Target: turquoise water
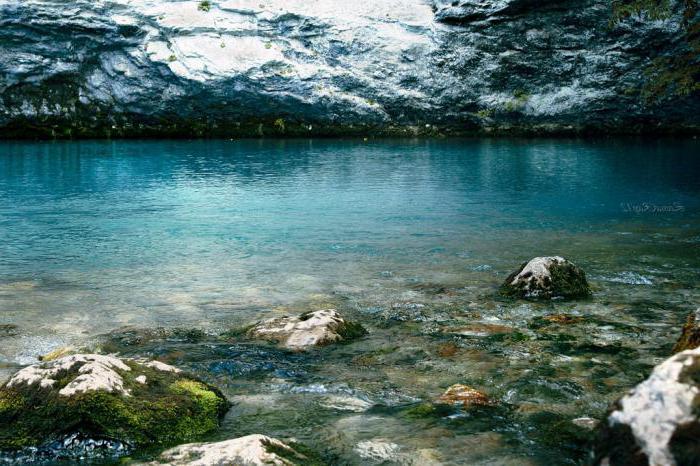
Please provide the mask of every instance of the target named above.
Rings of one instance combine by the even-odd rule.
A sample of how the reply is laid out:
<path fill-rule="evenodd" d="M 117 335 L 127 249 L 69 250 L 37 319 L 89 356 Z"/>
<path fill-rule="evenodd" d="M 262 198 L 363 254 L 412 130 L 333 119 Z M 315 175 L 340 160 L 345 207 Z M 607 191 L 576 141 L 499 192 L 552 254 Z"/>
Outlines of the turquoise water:
<path fill-rule="evenodd" d="M 207 342 L 160 341 L 122 348 L 122 352 L 162 357 L 220 385 L 236 404 L 217 439 L 254 432 L 301 439 L 339 464 L 376 464 L 362 447 L 371 441 L 389 444 L 399 464 L 573 464 L 585 455 L 585 434 L 576 431 L 569 440 L 550 443 L 541 432 L 553 427 L 559 433 L 577 416 L 601 417 L 610 401 L 645 376 L 651 366 L 669 352 L 687 312 L 700 304 L 697 282 L 700 261 L 700 141 L 639 141 L 511 140 L 397 141 L 287 141 L 152 141 L 0 143 L 0 323 L 17 327 L 0 338 L 0 379 L 56 347 L 95 345 L 104 334 L 122 328 L 184 327 L 202 329 L 215 340 Z M 331 306 L 366 325 L 371 335 L 351 344 L 299 356 L 215 338 L 221 332 L 266 317 Z M 530 257 L 558 254 L 584 267 L 596 292 L 585 302 L 526 303 L 498 301 L 494 291 L 507 274 Z M 466 383 L 485 391 L 500 403 L 497 410 L 422 417 L 409 410 L 433 399 L 452 383 Z M 539 326 L 537 318 L 562 312 L 581 318 L 577 323 Z"/>

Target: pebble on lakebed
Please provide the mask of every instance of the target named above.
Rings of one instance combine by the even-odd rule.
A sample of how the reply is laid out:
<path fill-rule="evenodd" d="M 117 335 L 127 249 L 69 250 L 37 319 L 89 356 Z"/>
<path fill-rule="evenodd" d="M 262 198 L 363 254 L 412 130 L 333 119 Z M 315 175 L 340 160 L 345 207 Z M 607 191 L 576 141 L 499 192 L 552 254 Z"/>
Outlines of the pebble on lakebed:
<path fill-rule="evenodd" d="M 684 465 L 697 464 L 700 457 L 700 443 L 697 438 L 700 427 L 697 405 L 700 398 L 700 348 L 684 351 L 673 356 L 654 368 L 650 376 L 616 402 L 606 420 L 602 423 L 594 449 L 594 465 Z"/>
<path fill-rule="evenodd" d="M 505 296 L 519 298 L 537 298 L 541 299 L 562 298 L 575 298 L 586 297 L 592 293 L 583 270 L 568 260 L 558 256 L 550 257 L 537 257 L 523 264 L 507 278 L 500 288 L 500 293 Z"/>
<path fill-rule="evenodd" d="M 309 347 L 326 345 L 338 342 L 347 341 L 366 334 L 366 330 L 359 324 L 345 320 L 335 309 L 326 309 L 324 310 L 312 311 L 304 313 L 298 316 L 289 316 L 269 319 L 256 324 L 247 333 L 249 337 L 275 341 L 290 349 L 301 350 Z"/>
<path fill-rule="evenodd" d="M 465 408 L 473 406 L 491 406 L 493 403 L 486 394 L 468 386 L 460 384 L 456 384 L 449 387 L 437 400 L 438 403 L 460 405 Z"/>
<path fill-rule="evenodd" d="M 219 390 L 184 374 L 178 369 L 156 361 L 140 361 L 96 354 L 73 354 L 26 367 L 14 374 L 0 389 L 0 450 L 15 450 L 43 445 L 65 435 L 77 433 L 94 438 L 108 438 L 136 447 L 151 445 L 169 445 L 194 440 L 203 434 L 218 428 L 220 420 L 227 411 L 229 404 Z"/>
<path fill-rule="evenodd" d="M 155 461 L 149 464 L 153 466 L 165 464 L 179 466 L 212 466 L 225 465 L 258 466 L 272 465 L 279 466 L 307 465 L 311 466 L 324 464 L 314 457 L 314 455 L 298 451 L 301 447 L 295 444 L 288 445 L 279 440 L 259 434 L 255 434 L 235 439 L 211 443 L 196 443 L 181 445 L 166 451 Z"/>

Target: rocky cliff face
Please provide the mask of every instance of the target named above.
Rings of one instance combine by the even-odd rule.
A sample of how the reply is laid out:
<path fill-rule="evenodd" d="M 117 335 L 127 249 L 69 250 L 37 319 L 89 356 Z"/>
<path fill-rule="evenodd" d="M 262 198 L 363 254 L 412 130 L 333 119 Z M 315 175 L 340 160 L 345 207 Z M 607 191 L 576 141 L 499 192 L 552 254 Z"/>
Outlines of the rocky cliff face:
<path fill-rule="evenodd" d="M 185 1 L 143 0 L 0 0 L 0 136 L 107 136 L 176 135 L 221 136 L 370 134 L 464 134 L 476 132 L 522 133 L 680 131 L 697 132 L 700 125 L 700 100 L 698 96 L 698 13 L 694 0 L 576 0 L 351 0 L 239 0 Z"/>

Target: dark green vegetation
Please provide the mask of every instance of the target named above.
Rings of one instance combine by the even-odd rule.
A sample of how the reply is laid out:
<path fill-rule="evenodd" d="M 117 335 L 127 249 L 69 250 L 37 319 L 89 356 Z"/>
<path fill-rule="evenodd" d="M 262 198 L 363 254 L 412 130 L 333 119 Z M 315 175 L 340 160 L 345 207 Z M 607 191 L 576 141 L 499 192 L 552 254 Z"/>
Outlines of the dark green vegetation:
<path fill-rule="evenodd" d="M 680 51 L 677 55 L 658 54 L 652 58 L 651 62 L 644 70 L 645 80 L 640 90 L 642 98 L 649 103 L 676 98 L 687 97 L 700 91 L 700 21 L 698 21 L 698 5 L 697 0 L 684 0 L 683 5 L 681 26 L 683 33 L 680 43 Z M 616 24 L 628 18 L 641 17 L 646 17 L 653 20 L 669 20 L 673 13 L 672 0 L 614 0 L 613 5 L 612 23 Z"/>
<path fill-rule="evenodd" d="M 69 396 L 59 395 L 58 391 L 77 376 L 79 366 L 59 374 L 54 388 L 41 388 L 38 384 L 0 388 L 0 449 L 15 449 L 39 445 L 59 438 L 63 435 L 79 432 L 89 437 L 116 439 L 136 447 L 157 445 L 166 446 L 199 440 L 203 434 L 213 431 L 218 427 L 219 420 L 227 411 L 228 403 L 218 389 L 199 381 L 179 374 L 151 369 L 130 361 L 125 361 L 133 370 L 121 372 L 125 386 L 130 392 L 130 396 L 102 391 L 89 391 Z M 136 374 L 146 375 L 147 383 L 142 384 L 134 380 Z"/>

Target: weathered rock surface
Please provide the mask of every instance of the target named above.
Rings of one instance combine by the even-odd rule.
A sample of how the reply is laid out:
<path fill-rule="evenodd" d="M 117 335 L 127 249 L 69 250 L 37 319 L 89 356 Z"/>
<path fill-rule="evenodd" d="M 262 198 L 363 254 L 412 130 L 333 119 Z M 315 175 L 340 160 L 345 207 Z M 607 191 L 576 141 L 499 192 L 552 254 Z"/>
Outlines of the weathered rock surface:
<path fill-rule="evenodd" d="M 613 466 L 618 465 L 640 466 L 644 465 L 665 466 L 697 464 L 700 453 L 700 421 L 698 417 L 700 386 L 700 348 L 678 353 L 654 368 L 650 376 L 618 401 L 602 426 L 594 452 L 596 464 Z"/>
<path fill-rule="evenodd" d="M 501 293 L 508 296 L 524 298 L 539 298 L 546 299 L 559 297 L 564 298 L 571 298 L 584 297 L 590 295 L 590 289 L 584 271 L 569 261 L 559 256 L 551 257 L 537 257 L 522 265 L 506 279 L 501 288 Z"/>
<path fill-rule="evenodd" d="M 348 2 L 333 0 L 224 0 L 207 2 L 202 9 L 199 1 L 117 0 L 95 1 L 87 0 L 0 0 L 0 137 L 181 135 L 232 136 L 347 134 L 459 134 L 475 132 L 628 132 L 699 131 L 697 36 L 692 33 L 699 16 L 694 2 L 671 0 L 649 11 L 650 2 L 597 0 L 536 2 L 532 0 L 363 0 Z"/>
<path fill-rule="evenodd" d="M 217 389 L 183 374 L 178 369 L 156 361 L 143 362 L 96 354 L 74 354 L 26 367 L 17 372 L 0 390 L 0 450 L 40 446 L 76 433 L 91 439 L 108 439 L 135 447 L 152 444 L 171 444 L 195 439 L 200 435 L 217 428 L 219 420 L 228 409 L 228 403 Z"/>
<path fill-rule="evenodd" d="M 231 440 L 213 443 L 197 443 L 181 445 L 165 452 L 152 465 L 168 464 L 178 466 L 221 466 L 226 465 L 249 466 L 264 466 L 268 465 L 283 466 L 289 466 L 297 464 L 313 464 L 310 458 L 297 451 L 292 447 L 276 439 L 261 435 L 255 434 Z"/>
<path fill-rule="evenodd" d="M 700 346 L 700 307 L 698 309 L 688 315 L 687 320 L 683 327 L 681 335 L 673 348 L 674 353 L 690 349 L 694 349 Z"/>
<path fill-rule="evenodd" d="M 248 331 L 248 335 L 253 338 L 258 338 L 277 342 L 290 349 L 302 349 L 315 346 L 322 346 L 351 339 L 364 334 L 365 330 L 359 324 L 347 321 L 334 309 L 327 309 L 304 313 L 298 316 L 290 316 L 270 319 L 259 323 Z"/>

